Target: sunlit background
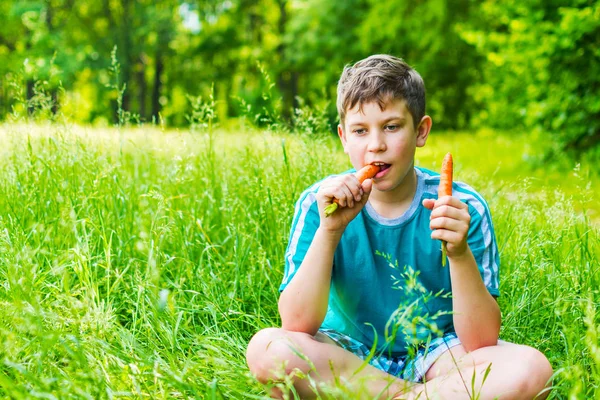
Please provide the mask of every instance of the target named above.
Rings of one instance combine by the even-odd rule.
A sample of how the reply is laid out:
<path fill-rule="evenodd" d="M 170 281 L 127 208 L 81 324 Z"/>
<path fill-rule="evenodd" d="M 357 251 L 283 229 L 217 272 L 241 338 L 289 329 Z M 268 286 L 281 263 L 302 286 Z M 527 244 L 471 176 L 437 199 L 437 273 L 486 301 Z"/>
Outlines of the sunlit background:
<path fill-rule="evenodd" d="M 293 128 L 299 111 L 308 108 L 325 116 L 330 126 L 335 125 L 335 85 L 343 66 L 374 53 L 388 53 L 402 57 L 423 75 L 428 89 L 428 108 L 437 129 L 477 129 L 482 126 L 512 130 L 539 130 L 557 145 L 556 150 L 579 154 L 597 146 L 600 141 L 600 12 L 599 1 L 427 0 L 422 1 L 324 0 L 204 0 L 194 1 L 104 0 L 4 0 L 0 6 L 0 118 L 7 119 L 11 113 L 21 114 L 45 107 L 81 123 L 112 124 L 118 120 L 118 99 L 128 121 L 163 123 L 169 126 L 187 126 L 199 97 L 205 102 L 213 96 L 217 118 L 222 122 L 249 115 L 256 125 L 272 123 L 275 118 Z"/>

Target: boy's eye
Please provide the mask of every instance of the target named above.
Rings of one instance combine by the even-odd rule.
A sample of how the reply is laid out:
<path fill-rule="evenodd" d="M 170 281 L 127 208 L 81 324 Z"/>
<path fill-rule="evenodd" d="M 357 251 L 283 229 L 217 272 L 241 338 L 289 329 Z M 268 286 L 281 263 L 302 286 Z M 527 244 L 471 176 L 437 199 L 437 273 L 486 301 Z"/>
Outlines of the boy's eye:
<path fill-rule="evenodd" d="M 391 125 L 386 125 L 385 128 L 387 131 L 396 131 L 398 129 L 398 125 L 390 124 Z"/>
<path fill-rule="evenodd" d="M 365 129 L 359 128 L 358 129 L 354 129 L 353 132 L 358 135 L 361 135 L 365 133 L 366 131 Z"/>

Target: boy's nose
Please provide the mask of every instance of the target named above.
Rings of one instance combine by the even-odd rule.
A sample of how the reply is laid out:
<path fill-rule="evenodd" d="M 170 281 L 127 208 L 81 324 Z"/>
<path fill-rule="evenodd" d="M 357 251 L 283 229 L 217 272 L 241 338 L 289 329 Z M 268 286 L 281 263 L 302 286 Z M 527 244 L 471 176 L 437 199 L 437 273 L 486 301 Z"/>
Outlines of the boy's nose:
<path fill-rule="evenodd" d="M 369 143 L 369 150 L 374 152 L 378 152 L 385 151 L 387 147 L 384 139 L 381 134 L 377 134 L 373 135 Z"/>

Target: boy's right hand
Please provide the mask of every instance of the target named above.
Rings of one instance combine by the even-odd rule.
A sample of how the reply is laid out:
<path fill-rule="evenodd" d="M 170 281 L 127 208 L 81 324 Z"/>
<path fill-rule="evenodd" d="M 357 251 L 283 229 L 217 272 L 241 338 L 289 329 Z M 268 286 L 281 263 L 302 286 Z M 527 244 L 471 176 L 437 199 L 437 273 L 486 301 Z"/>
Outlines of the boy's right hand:
<path fill-rule="evenodd" d="M 324 181 L 316 195 L 317 199 L 320 218 L 320 228 L 333 232 L 343 233 L 346 227 L 357 215 L 362 209 L 368 200 L 372 187 L 372 179 L 365 180 L 361 185 L 357 177 L 353 174 L 347 174 L 330 178 Z M 334 199 L 338 199 L 339 208 L 328 217 L 325 217 L 324 209 L 333 203 Z"/>

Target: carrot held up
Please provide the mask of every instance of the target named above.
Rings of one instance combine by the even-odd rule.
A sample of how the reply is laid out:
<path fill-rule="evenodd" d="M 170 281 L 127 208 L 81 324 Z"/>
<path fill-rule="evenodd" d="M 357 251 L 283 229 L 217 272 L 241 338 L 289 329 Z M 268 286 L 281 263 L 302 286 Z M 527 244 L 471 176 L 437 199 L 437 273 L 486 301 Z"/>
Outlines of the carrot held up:
<path fill-rule="evenodd" d="M 447 153 L 443 160 L 442 165 L 440 176 L 440 180 L 438 190 L 438 199 L 444 196 L 452 196 L 453 165 L 453 161 L 451 153 Z M 446 242 L 442 240 L 442 266 L 445 267 L 446 263 L 446 255 L 447 251 L 446 246 Z"/>
<path fill-rule="evenodd" d="M 373 178 L 379 171 L 381 169 L 375 165 L 370 164 L 365 166 L 355 173 L 355 175 L 361 184 L 367 179 Z M 338 200 L 334 198 L 333 203 L 326 207 L 324 211 L 325 216 L 328 217 L 332 215 L 337 209 L 339 205 Z"/>

